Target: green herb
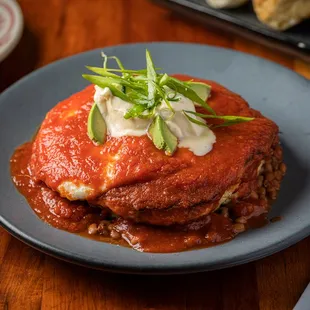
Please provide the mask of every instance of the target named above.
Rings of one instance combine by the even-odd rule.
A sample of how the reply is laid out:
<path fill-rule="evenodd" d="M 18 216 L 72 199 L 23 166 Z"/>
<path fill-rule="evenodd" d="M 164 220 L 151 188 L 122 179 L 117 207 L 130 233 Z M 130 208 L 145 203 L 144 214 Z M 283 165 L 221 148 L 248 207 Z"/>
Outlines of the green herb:
<path fill-rule="evenodd" d="M 170 130 L 166 123 L 160 115 L 157 115 L 149 127 L 148 132 L 148 134 L 151 139 L 156 147 L 161 150 L 164 150 L 167 155 L 172 156 L 175 151 L 177 147 L 177 143 L 178 143 L 177 139 Z"/>
<path fill-rule="evenodd" d="M 139 105 L 135 104 L 137 105 L 133 105 L 133 107 L 127 111 L 125 115 L 124 116 L 125 119 L 128 119 L 138 117 L 142 115 L 141 113 L 142 113 L 147 110 L 147 106 L 143 105 Z"/>
<path fill-rule="evenodd" d="M 86 66 L 86 68 L 93 72 L 103 76 L 109 77 L 109 76 L 113 77 L 122 78 L 118 75 L 110 72 L 115 72 L 124 74 L 125 73 L 133 74 L 138 75 L 145 75 L 147 71 L 148 70 L 142 69 L 144 70 L 136 70 L 118 69 L 111 69 L 96 67 L 90 66 Z"/>
<path fill-rule="evenodd" d="M 125 101 L 127 101 L 133 103 L 130 98 L 117 87 L 117 82 L 116 84 L 114 80 L 111 79 L 110 81 L 109 79 L 98 76 L 90 75 L 85 75 L 84 73 L 83 77 L 92 83 L 97 85 L 101 87 L 102 88 L 108 87 L 114 96 L 118 97 Z"/>
<path fill-rule="evenodd" d="M 101 87 L 109 87 L 113 95 L 133 104 L 133 106 L 125 115 L 126 119 L 134 117 L 143 118 L 147 116 L 152 117 L 154 109 L 164 101 L 170 110 L 174 112 L 170 102 L 178 102 L 177 92 L 197 103 L 211 113 L 216 114 L 213 110 L 191 87 L 191 81 L 185 82 L 173 78 L 166 74 L 158 74 L 149 51 L 146 49 L 146 69 L 138 70 L 126 70 L 120 60 L 116 56 L 108 57 L 103 53 L 104 63 L 103 68 L 87 66 L 87 69 L 99 75 L 83 75 L 84 78 Z M 118 65 L 119 69 L 108 69 L 107 66 L 108 59 L 114 59 Z M 168 95 L 172 93 L 167 92 L 167 88 L 173 91 L 173 96 Z M 125 91 L 121 91 L 118 85 L 124 86 Z M 115 74 L 120 72 L 122 76 Z M 206 87 L 210 90 L 210 85 Z M 141 105 L 146 105 L 147 109 Z"/>
<path fill-rule="evenodd" d="M 189 116 L 188 114 L 192 114 L 201 118 L 208 119 L 218 119 L 223 120 L 225 121 L 221 124 L 211 126 L 214 128 L 228 126 L 237 124 L 254 120 L 255 119 L 251 117 L 233 116 L 227 116 L 211 115 L 200 113 L 195 112 L 191 111 L 185 111 L 184 109 L 183 113 L 184 111 L 185 116 L 193 122 L 197 123 L 198 121 L 195 119 Z M 204 124 L 207 126 L 209 125 Z"/>
<path fill-rule="evenodd" d="M 179 93 L 195 102 L 203 107 L 208 111 L 214 115 L 216 115 L 215 111 L 202 99 L 199 97 L 195 91 L 191 89 L 189 85 L 188 85 L 184 82 L 180 81 L 175 78 L 171 77 L 168 76 L 165 80 L 164 85 L 165 85 Z"/>
<path fill-rule="evenodd" d="M 127 80 L 114 74 L 108 73 L 108 76 L 94 76 L 96 77 L 98 82 L 105 83 L 117 84 L 132 88 L 132 89 L 144 91 L 145 87 L 139 83 L 138 82 L 134 83 Z M 104 69 L 98 68 L 94 68 L 90 67 L 92 71 L 93 71 L 99 74 L 100 70 L 106 71 Z M 92 75 L 86 75 L 82 76 L 85 78 L 88 77 L 92 77 Z"/>
<path fill-rule="evenodd" d="M 189 121 L 191 121 L 191 122 L 204 127 L 210 127 L 205 123 L 200 121 L 190 116 L 185 112 L 187 111 L 183 111 L 184 115 L 186 116 Z"/>
<path fill-rule="evenodd" d="M 120 59 L 114 56 L 109 57 L 102 53 L 103 61 L 103 67 L 97 67 L 87 66 L 86 68 L 97 75 L 84 74 L 83 77 L 92 83 L 97 85 L 103 88 L 108 87 L 114 96 L 118 97 L 127 102 L 131 103 L 132 107 L 125 113 L 124 118 L 127 119 L 134 118 L 151 119 L 153 120 L 148 130 L 148 134 L 157 148 L 165 150 L 167 154 L 172 155 L 177 146 L 177 138 L 173 135 L 165 121 L 161 116 L 157 115 L 157 108 L 164 101 L 171 112 L 171 118 L 175 112 L 170 102 L 177 103 L 180 99 L 180 94 L 191 100 L 205 109 L 209 114 L 198 113 L 191 111 L 182 111 L 189 121 L 200 126 L 211 127 L 209 126 L 217 127 L 228 126 L 244 122 L 253 120 L 253 118 L 237 116 L 217 116 L 214 110 L 210 107 L 206 101 L 209 96 L 211 91 L 211 87 L 205 83 L 190 81 L 181 81 L 164 73 L 158 73 L 159 68 L 156 68 L 152 59 L 150 52 L 146 49 L 146 69 L 132 70 L 126 69 Z M 222 119 L 223 123 L 216 125 L 210 125 L 190 115 L 194 115 L 204 119 Z M 88 128 L 91 128 L 91 113 L 95 113 L 97 121 L 101 119 L 96 116 L 100 111 L 94 107 L 91 111 L 88 121 Z M 109 68 L 107 66 L 109 58 L 114 60 L 118 67 L 117 69 Z M 105 139 L 95 139 L 99 143 L 103 143 Z M 93 139 L 92 132 L 88 134 Z M 104 127 L 106 128 L 103 117 Z"/>
<path fill-rule="evenodd" d="M 148 88 L 148 94 L 149 106 L 151 107 L 155 105 L 156 87 L 156 80 L 157 76 L 153 62 L 150 54 L 148 50 L 146 50 L 146 62 L 147 68 Z"/>

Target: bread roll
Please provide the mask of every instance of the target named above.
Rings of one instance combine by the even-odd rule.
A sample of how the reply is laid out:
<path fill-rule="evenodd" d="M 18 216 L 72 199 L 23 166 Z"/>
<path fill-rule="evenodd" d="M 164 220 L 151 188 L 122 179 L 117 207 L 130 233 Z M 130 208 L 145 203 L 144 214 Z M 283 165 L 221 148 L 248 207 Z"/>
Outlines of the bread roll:
<path fill-rule="evenodd" d="M 206 0 L 207 3 L 212 7 L 217 9 L 228 8 L 235 8 L 240 6 L 249 1 L 247 0 Z"/>
<path fill-rule="evenodd" d="M 284 30 L 289 28 L 299 23 L 304 19 L 310 17 L 310 0 L 253 0 L 254 9 L 259 19 L 264 23 L 270 27 L 277 30 Z"/>

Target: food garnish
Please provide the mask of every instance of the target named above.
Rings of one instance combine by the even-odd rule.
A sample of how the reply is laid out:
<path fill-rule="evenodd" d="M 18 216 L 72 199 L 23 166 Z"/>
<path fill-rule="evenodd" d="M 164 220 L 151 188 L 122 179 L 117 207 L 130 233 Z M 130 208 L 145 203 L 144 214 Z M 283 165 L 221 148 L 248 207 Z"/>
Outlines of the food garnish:
<path fill-rule="evenodd" d="M 90 139 L 97 143 L 102 144 L 105 142 L 106 138 L 106 134 L 107 130 L 105 121 L 98 107 L 95 103 L 92 107 L 88 116 L 88 122 L 87 127 L 88 131 L 88 135 Z"/>
<path fill-rule="evenodd" d="M 151 139 L 156 147 L 161 150 L 164 150 L 166 154 L 171 156 L 175 151 L 177 147 L 178 142 L 177 139 L 170 130 L 169 128 L 163 119 L 160 115 L 157 115 L 149 127 L 148 131 L 148 135 Z"/>
<path fill-rule="evenodd" d="M 125 119 L 135 118 L 146 119 L 150 119 L 150 125 L 148 131 L 148 135 L 158 149 L 163 149 L 169 155 L 173 154 L 177 146 L 178 138 L 170 131 L 165 119 L 161 117 L 158 108 L 164 101 L 173 116 L 175 112 L 171 103 L 180 101 L 180 94 L 206 110 L 206 114 L 183 110 L 184 114 L 189 121 L 198 125 L 206 127 L 213 128 L 233 125 L 253 120 L 255 118 L 238 116 L 218 116 L 206 101 L 211 93 L 211 86 L 201 82 L 187 81 L 185 82 L 170 76 L 166 73 L 158 73 L 159 69 L 155 67 L 150 52 L 146 49 L 146 69 L 138 70 L 128 70 L 116 56 L 109 57 L 103 54 L 103 68 L 86 66 L 90 70 L 98 75 L 92 75 L 84 74 L 83 77 L 92 83 L 102 88 L 109 88 L 113 96 L 117 97 L 133 105 L 124 115 Z M 93 108 L 88 119 L 88 133 L 90 138 L 100 144 L 104 144 L 106 133 L 106 126 L 104 117 L 100 115 L 99 109 Z M 118 69 L 108 68 L 107 65 L 109 59 L 114 59 L 118 65 Z M 207 119 L 218 119 L 224 121 L 216 125 L 212 124 L 208 124 Z"/>

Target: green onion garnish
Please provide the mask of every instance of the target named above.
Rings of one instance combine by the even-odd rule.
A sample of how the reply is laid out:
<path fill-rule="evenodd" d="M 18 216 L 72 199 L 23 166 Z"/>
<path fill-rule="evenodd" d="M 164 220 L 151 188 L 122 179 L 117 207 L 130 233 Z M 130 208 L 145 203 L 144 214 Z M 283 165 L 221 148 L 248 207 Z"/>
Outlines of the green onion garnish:
<path fill-rule="evenodd" d="M 174 110 L 170 102 L 177 102 L 179 99 L 177 94 L 181 94 L 206 110 L 206 114 L 183 110 L 183 113 L 189 121 L 198 125 L 213 128 L 233 125 L 254 120 L 250 117 L 234 116 L 218 116 L 215 112 L 209 105 L 206 100 L 211 91 L 211 87 L 205 83 L 189 81 L 185 82 L 172 77 L 165 73 L 157 73 L 160 69 L 155 67 L 150 52 L 146 49 L 146 69 L 138 70 L 127 70 L 117 56 L 108 57 L 102 53 L 103 59 L 103 67 L 85 67 L 97 75 L 83 75 L 83 77 L 92 83 L 102 88 L 108 87 L 114 96 L 118 97 L 127 102 L 131 103 L 132 107 L 124 114 L 125 119 L 135 118 L 152 119 L 148 134 L 157 148 L 161 149 L 165 149 L 166 153 L 170 155 L 175 151 L 177 138 L 172 133 L 169 129 L 164 119 L 156 114 L 156 108 L 164 102 L 174 115 Z M 196 117 L 202 118 L 206 120 L 211 119 L 218 119 L 223 121 L 222 123 L 215 125 L 196 119 Z M 114 59 L 118 65 L 118 69 L 107 68 L 108 59 Z M 170 138 L 167 141 L 166 137 Z"/>

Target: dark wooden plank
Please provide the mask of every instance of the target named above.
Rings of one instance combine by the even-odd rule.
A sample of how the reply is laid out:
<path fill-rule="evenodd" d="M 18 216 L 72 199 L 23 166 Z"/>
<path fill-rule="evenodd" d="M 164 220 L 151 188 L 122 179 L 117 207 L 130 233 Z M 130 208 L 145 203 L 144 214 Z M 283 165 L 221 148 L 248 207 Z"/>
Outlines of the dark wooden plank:
<path fill-rule="evenodd" d="M 309 79 L 310 79 L 310 64 L 308 64 L 304 62 L 299 59 L 295 59 L 294 63 L 294 67 L 295 71 L 296 71 L 305 77 Z"/>
<path fill-rule="evenodd" d="M 310 266 L 309 262 L 310 244 L 310 237 L 304 240 L 286 250 L 259 261 L 256 264 L 258 288 L 260 299 L 260 308 L 266 310 L 276 309 L 291 310 L 298 300 L 301 294 L 306 287 L 310 280 Z"/>
<path fill-rule="evenodd" d="M 40 309 L 41 305 L 43 278 L 43 269 L 44 255 L 37 251 L 22 243 L 13 237 L 7 250 L 0 268 L 0 309 L 31 309 L 33 310 Z"/>
<path fill-rule="evenodd" d="M 292 309 L 310 278 L 310 265 L 308 261 L 310 250 L 310 237 L 285 251 L 254 263 L 219 271 L 181 276 L 143 276 L 111 274 L 72 265 L 52 258 L 38 252 L 23 244 L 0 229 L 0 309 L 113 309 L 141 309 L 246 310 L 265 310 Z M 194 21 L 190 22 L 172 14 L 167 10 L 157 6 L 146 0 L 53 0 L 49 1 L 19 0 L 25 17 L 26 29 L 23 38 L 17 49 L 0 66 L 0 89 L 2 90 L 17 79 L 36 68 L 61 58 L 86 50 L 122 43 L 144 41 L 177 41 L 205 43 L 232 48 L 258 55 L 280 63 L 310 77 L 310 67 L 301 61 L 287 57 L 271 48 L 265 48 L 254 43 L 212 28 L 203 26 Z"/>
<path fill-rule="evenodd" d="M 0 227 L 0 265 L 1 265 L 7 250 L 11 239 L 11 237 L 4 229 Z"/>
<path fill-rule="evenodd" d="M 255 265 L 251 264 L 241 266 L 218 271 L 189 275 L 187 276 L 186 297 L 186 303 L 187 309 L 216 310 L 259 310 L 259 301 L 257 293 L 257 289 L 255 269 Z"/>

